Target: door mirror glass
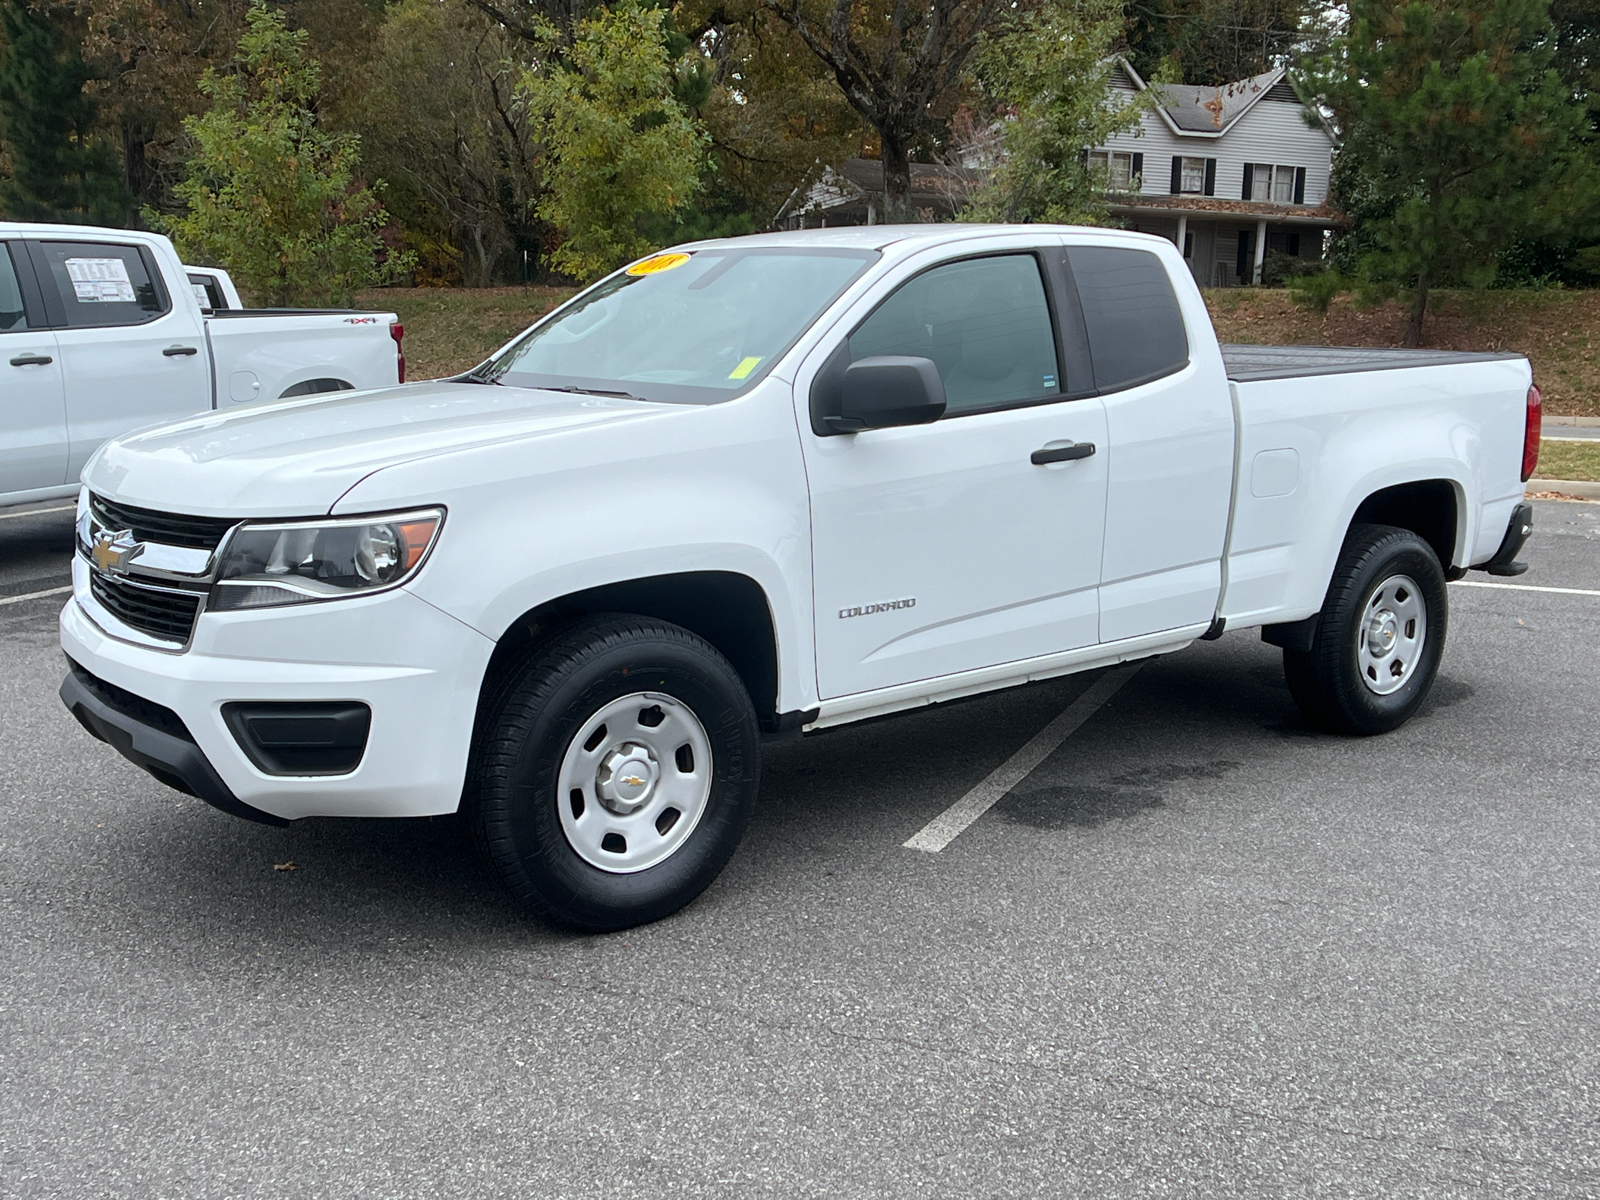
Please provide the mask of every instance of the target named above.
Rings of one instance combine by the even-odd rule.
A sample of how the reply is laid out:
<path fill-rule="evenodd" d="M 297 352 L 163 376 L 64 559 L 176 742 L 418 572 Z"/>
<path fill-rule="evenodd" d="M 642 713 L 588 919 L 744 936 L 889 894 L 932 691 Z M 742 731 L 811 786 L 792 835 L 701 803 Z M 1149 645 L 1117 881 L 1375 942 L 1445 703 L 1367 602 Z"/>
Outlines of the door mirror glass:
<path fill-rule="evenodd" d="M 851 364 L 843 374 L 839 415 L 826 420 L 835 432 L 853 432 L 869 429 L 924 424 L 938 420 L 946 410 L 945 392 L 936 363 L 925 357 L 884 355 L 862 359 Z"/>

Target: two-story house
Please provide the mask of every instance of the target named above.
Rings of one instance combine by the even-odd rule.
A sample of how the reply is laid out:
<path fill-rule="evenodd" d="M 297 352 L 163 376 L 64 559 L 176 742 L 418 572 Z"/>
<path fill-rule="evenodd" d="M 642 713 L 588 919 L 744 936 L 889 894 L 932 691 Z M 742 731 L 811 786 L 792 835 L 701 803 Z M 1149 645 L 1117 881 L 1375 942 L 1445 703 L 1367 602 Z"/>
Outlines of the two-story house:
<path fill-rule="evenodd" d="M 1143 113 L 1138 128 L 1118 135 L 1090 152 L 1090 161 L 1106 170 L 1110 180 L 1111 210 L 1128 228 L 1164 236 L 1178 245 L 1201 286 L 1228 286 L 1260 281 L 1265 254 L 1270 251 L 1302 258 L 1321 258 L 1324 233 L 1340 225 L 1343 218 L 1328 205 L 1328 193 L 1334 143 L 1326 126 L 1308 124 L 1308 112 L 1279 69 L 1221 86 L 1158 85 L 1154 109 Z M 1111 87 L 1126 92 L 1145 92 L 1151 87 L 1123 60 L 1112 70 Z"/>
<path fill-rule="evenodd" d="M 1165 237 L 1179 246 L 1198 283 L 1206 288 L 1259 282 L 1268 251 L 1312 260 L 1321 258 L 1325 233 L 1344 220 L 1327 202 L 1334 143 L 1325 126 L 1308 122 L 1309 114 L 1279 69 L 1221 86 L 1161 85 L 1154 88 L 1154 107 L 1141 114 L 1139 126 L 1086 153 L 1090 162 L 1108 172 L 1110 211 L 1120 225 Z M 780 227 L 874 224 L 883 210 L 883 169 L 878 161 L 853 159 L 825 171 L 809 188 L 798 188 L 773 221 Z M 961 166 L 912 163 L 910 204 L 921 220 L 952 220 L 984 174 L 982 154 Z M 1152 90 L 1127 62 L 1117 59 L 1110 74 L 1114 98 Z"/>

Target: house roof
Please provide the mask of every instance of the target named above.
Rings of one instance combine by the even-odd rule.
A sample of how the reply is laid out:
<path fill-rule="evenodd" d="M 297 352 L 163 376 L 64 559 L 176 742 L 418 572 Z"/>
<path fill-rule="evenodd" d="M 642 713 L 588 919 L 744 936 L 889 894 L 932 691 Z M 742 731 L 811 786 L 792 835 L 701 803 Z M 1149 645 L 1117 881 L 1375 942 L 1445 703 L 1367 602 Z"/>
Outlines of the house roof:
<path fill-rule="evenodd" d="M 1254 76 L 1220 85 L 1146 84 L 1127 60 L 1119 58 L 1116 63 L 1139 91 L 1152 90 L 1160 98 L 1155 110 L 1176 136 L 1215 138 L 1222 136 L 1246 113 L 1263 100 L 1292 103 L 1300 107 L 1304 106 L 1286 80 L 1287 70 L 1282 67 Z"/>
<path fill-rule="evenodd" d="M 1349 217 L 1330 205 L 1307 206 L 1206 196 L 1149 194 L 1145 195 L 1126 194 L 1113 197 L 1109 206 L 1111 211 L 1119 215 L 1146 213 L 1153 215 L 1222 218 L 1266 219 L 1276 224 L 1287 223 L 1313 225 L 1330 228 L 1349 226 Z"/>

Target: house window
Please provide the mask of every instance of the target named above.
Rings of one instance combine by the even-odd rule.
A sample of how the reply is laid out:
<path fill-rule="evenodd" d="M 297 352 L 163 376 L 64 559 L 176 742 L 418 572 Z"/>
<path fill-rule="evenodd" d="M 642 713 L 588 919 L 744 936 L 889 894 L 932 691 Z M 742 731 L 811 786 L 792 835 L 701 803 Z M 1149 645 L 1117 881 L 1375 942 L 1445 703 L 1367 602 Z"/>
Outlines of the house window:
<path fill-rule="evenodd" d="M 1273 181 L 1272 198 L 1275 203 L 1288 204 L 1293 202 L 1295 170 L 1292 166 L 1277 165 L 1273 173 Z"/>
<path fill-rule="evenodd" d="M 1201 194 L 1204 190 L 1205 168 L 1205 159 L 1200 157 L 1183 157 L 1181 167 L 1180 192 L 1190 194 Z"/>
<path fill-rule="evenodd" d="M 1252 169 L 1252 183 L 1250 199 L 1254 201 L 1270 201 L 1272 192 L 1272 184 L 1274 167 L 1270 164 L 1255 163 Z"/>
<path fill-rule="evenodd" d="M 1119 192 L 1134 191 L 1134 154 L 1121 152 L 1094 151 L 1089 154 L 1089 164 L 1092 169 L 1106 172 L 1109 190 Z"/>
<path fill-rule="evenodd" d="M 1291 166 L 1256 163 L 1251 166 L 1251 200 L 1287 204 L 1294 203 L 1296 168 Z"/>

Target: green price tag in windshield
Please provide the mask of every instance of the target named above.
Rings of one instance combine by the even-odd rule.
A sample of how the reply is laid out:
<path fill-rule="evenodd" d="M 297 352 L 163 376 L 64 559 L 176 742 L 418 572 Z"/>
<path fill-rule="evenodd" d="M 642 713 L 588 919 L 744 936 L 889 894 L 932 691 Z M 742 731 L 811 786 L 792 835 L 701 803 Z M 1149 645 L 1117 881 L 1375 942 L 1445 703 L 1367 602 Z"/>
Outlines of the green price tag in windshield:
<path fill-rule="evenodd" d="M 735 380 L 743 380 L 755 369 L 765 356 L 750 356 L 743 359 L 730 374 L 727 378 Z"/>

